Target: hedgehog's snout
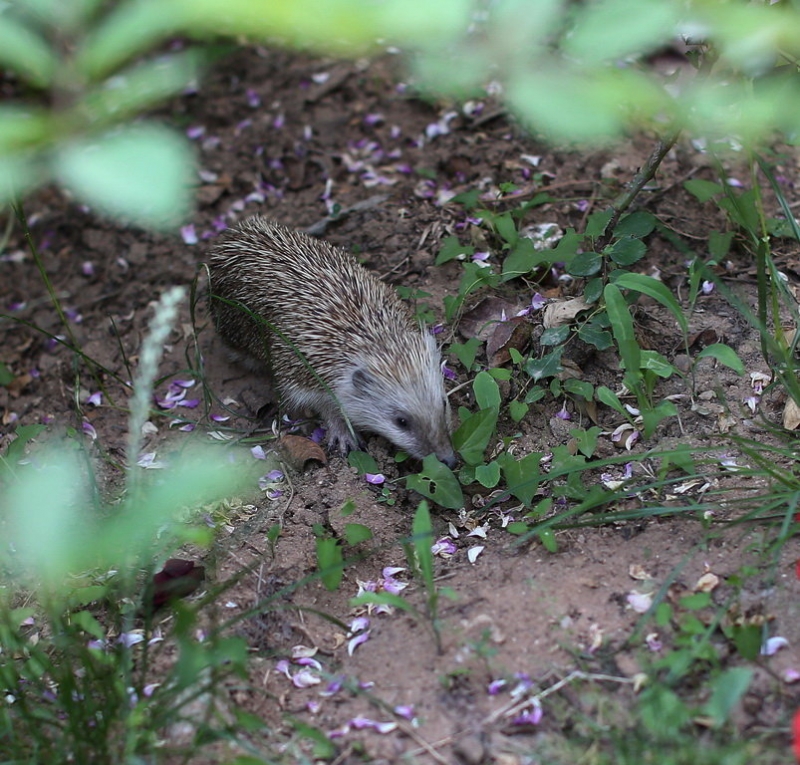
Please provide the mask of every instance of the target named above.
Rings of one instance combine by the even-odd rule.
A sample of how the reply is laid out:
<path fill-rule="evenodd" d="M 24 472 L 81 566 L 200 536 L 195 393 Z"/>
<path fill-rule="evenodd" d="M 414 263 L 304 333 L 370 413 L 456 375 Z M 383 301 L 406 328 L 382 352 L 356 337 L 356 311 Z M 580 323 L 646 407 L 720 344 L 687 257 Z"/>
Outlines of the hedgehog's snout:
<path fill-rule="evenodd" d="M 438 459 L 448 467 L 453 470 L 458 464 L 458 460 L 455 452 L 451 450 L 448 454 L 442 455 L 437 455 L 437 459 Z"/>

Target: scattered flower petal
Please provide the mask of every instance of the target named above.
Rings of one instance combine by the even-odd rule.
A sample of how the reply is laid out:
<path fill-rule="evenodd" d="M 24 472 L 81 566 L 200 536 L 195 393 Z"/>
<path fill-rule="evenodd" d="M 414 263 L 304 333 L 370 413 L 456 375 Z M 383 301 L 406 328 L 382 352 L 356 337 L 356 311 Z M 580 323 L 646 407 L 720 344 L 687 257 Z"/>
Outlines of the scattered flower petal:
<path fill-rule="evenodd" d="M 321 683 L 320 677 L 310 670 L 303 668 L 292 677 L 292 684 L 298 688 L 307 688 Z"/>
<path fill-rule="evenodd" d="M 393 710 L 395 714 L 408 720 L 412 720 L 414 717 L 414 705 L 396 705 Z"/>
<path fill-rule="evenodd" d="M 783 677 L 785 683 L 790 684 L 797 682 L 800 678 L 800 671 L 793 668 L 789 668 L 785 670 Z"/>
<path fill-rule="evenodd" d="M 506 686 L 507 682 L 505 679 L 499 679 L 489 683 L 487 690 L 489 695 L 496 695 Z"/>
<path fill-rule="evenodd" d="M 384 483 L 386 479 L 383 474 L 377 474 L 365 473 L 365 480 L 369 483 L 373 485 L 380 485 Z"/>
<path fill-rule="evenodd" d="M 645 642 L 649 650 L 653 652 L 657 652 L 662 650 L 663 644 L 659 638 L 657 633 L 650 633 L 645 637 Z"/>
<path fill-rule="evenodd" d="M 760 652 L 761 655 L 766 656 L 771 656 L 778 652 L 781 648 L 789 646 L 788 640 L 780 636 L 776 636 L 766 640 L 762 646 Z"/>
<path fill-rule="evenodd" d="M 438 555 L 442 557 L 449 557 L 453 555 L 457 552 L 457 548 L 450 538 L 444 537 L 435 542 L 431 548 L 432 555 Z"/>
<path fill-rule="evenodd" d="M 180 232 L 183 242 L 188 245 L 193 245 L 198 243 L 198 239 L 194 224 L 189 224 L 180 228 Z"/>
<path fill-rule="evenodd" d="M 645 613 L 652 607 L 652 595 L 633 591 L 628 594 L 626 599 L 630 607 L 637 613 Z"/>
<path fill-rule="evenodd" d="M 483 551 L 486 548 L 483 546 L 475 546 L 467 549 L 467 555 L 469 562 L 474 564 L 478 557 Z"/>

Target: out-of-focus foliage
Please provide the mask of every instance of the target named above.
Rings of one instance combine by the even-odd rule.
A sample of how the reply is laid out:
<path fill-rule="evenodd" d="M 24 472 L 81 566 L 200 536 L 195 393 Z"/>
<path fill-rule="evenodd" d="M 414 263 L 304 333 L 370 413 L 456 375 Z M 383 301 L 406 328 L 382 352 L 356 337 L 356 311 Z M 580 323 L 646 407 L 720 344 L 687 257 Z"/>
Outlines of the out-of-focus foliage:
<path fill-rule="evenodd" d="M 522 123 L 556 141 L 597 141 L 610 139 L 632 126 L 681 127 L 710 138 L 724 134 L 743 142 L 759 141 L 779 129 L 793 139 L 800 124 L 800 93 L 796 63 L 800 50 L 800 4 L 795 0 L 762 3 L 737 0 L 497 0 L 121 0 L 109 4 L 94 0 L 7 0 L 0 5 L 0 66 L 20 81 L 20 100 L 0 106 L 0 203 L 53 179 L 102 211 L 151 226 L 172 225 L 189 211 L 192 156 L 187 144 L 161 126 L 130 119 L 196 82 L 211 41 L 260 40 L 346 56 L 373 53 L 394 44 L 407 54 L 418 86 L 425 91 L 461 96 L 482 93 L 491 82 Z M 650 56 L 674 44 L 687 45 L 697 68 L 684 66 L 674 74 L 659 73 Z"/>

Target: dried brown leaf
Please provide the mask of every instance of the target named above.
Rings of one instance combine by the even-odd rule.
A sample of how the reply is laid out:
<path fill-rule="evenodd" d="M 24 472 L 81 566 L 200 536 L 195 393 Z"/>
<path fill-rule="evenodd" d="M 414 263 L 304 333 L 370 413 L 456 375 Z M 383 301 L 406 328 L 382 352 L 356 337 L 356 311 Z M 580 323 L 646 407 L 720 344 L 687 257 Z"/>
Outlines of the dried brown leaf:
<path fill-rule="evenodd" d="M 513 348 L 522 353 L 529 343 L 532 331 L 532 325 L 523 317 L 515 317 L 504 322 L 494 325 L 494 331 L 487 340 L 486 353 L 489 360 L 489 367 L 500 367 L 511 360 L 510 349 Z"/>
<path fill-rule="evenodd" d="M 323 465 L 327 464 L 327 456 L 320 445 L 306 437 L 294 435 L 283 435 L 277 443 L 284 461 L 293 469 L 298 472 L 305 470 L 308 462 L 314 461 Z"/>

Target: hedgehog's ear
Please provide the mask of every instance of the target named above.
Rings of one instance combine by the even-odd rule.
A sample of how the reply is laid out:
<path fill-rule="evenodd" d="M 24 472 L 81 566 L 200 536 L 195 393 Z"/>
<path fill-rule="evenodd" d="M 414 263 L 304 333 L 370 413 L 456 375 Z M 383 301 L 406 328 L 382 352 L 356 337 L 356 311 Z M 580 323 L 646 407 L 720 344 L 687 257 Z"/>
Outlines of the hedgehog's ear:
<path fill-rule="evenodd" d="M 373 388 L 375 383 L 375 378 L 366 370 L 362 368 L 357 368 L 353 373 L 351 378 L 354 389 L 359 393 L 365 395 L 369 395 Z"/>

